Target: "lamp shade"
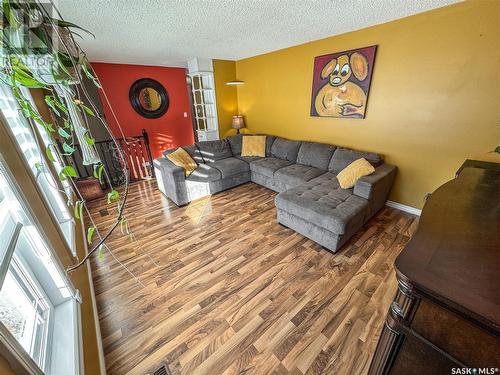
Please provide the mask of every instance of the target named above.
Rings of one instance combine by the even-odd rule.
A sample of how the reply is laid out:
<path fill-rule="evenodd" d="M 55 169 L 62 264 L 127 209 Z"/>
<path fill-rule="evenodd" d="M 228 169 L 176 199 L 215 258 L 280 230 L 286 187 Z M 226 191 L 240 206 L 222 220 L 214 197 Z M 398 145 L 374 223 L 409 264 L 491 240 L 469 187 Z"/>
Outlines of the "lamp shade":
<path fill-rule="evenodd" d="M 232 128 L 236 129 L 240 129 L 245 127 L 244 119 L 243 116 L 239 115 L 235 115 L 232 119 Z"/>

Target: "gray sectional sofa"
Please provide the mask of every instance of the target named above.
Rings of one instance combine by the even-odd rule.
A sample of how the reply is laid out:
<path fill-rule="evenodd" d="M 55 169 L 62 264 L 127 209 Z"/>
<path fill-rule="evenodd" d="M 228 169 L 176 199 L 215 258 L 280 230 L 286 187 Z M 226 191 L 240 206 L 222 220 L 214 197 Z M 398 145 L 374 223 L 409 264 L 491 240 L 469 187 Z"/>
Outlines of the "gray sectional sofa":
<path fill-rule="evenodd" d="M 250 181 L 266 187 L 279 193 L 275 199 L 278 222 L 315 241 L 334 253 L 375 214 L 385 204 L 396 174 L 396 167 L 385 163 L 380 155 L 374 153 L 362 152 L 321 143 L 294 141 L 272 136 L 266 137 L 266 157 L 241 157 L 242 135 L 236 135 L 222 140 L 202 142 L 189 146 L 183 147 L 198 164 L 198 168 L 186 179 L 183 169 L 177 166 L 164 157 L 153 161 L 159 189 L 177 205 L 182 206 L 198 198 L 219 192 Z M 335 176 L 353 161 L 362 157 L 366 158 L 375 168 L 375 172 L 358 180 L 352 189 L 341 189 Z M 172 149 L 164 152 L 165 155 L 176 150 Z"/>

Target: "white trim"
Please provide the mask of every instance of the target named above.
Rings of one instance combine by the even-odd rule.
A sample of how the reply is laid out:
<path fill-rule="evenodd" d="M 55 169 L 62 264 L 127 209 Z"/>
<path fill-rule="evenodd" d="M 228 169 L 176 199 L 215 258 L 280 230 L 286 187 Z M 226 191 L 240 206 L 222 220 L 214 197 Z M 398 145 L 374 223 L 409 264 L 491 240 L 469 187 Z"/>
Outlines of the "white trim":
<path fill-rule="evenodd" d="M 0 257 L 0 290 L 1 290 L 11 262 L 17 242 L 18 241 L 23 224 L 18 222 L 15 226 L 8 243 L 7 248 L 1 259 Z"/>
<path fill-rule="evenodd" d="M 78 342 L 75 344 L 77 345 L 78 357 L 78 362 L 79 366 L 78 370 L 78 374 L 84 375 L 85 373 L 84 363 L 83 328 L 81 309 L 81 297 L 80 300 L 75 300 L 78 302 L 76 311 L 77 317 L 77 322 Z M 79 290 L 78 293 L 79 295 Z"/>
<path fill-rule="evenodd" d="M 392 201 L 387 201 L 386 204 L 386 206 L 398 209 L 405 212 L 419 216 L 421 215 L 421 209 L 419 209 L 406 205 Z"/>
<path fill-rule="evenodd" d="M 53 329 L 51 362 L 49 374 L 61 374 L 82 375 L 81 368 L 81 361 L 80 354 L 82 345 L 80 340 L 81 334 L 79 327 L 79 311 L 80 305 L 75 298 L 71 298 L 54 308 L 54 329 Z"/>

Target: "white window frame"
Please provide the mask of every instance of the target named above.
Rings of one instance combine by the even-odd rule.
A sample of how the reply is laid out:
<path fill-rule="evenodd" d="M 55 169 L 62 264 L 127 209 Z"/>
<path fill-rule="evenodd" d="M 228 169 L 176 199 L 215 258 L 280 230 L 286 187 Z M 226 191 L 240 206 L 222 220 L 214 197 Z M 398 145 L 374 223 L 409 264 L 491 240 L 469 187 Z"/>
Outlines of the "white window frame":
<path fill-rule="evenodd" d="M 47 354 L 51 353 L 51 336 L 54 312 L 54 307 L 48 296 L 45 293 L 45 291 L 31 271 L 28 264 L 20 257 L 16 255 L 13 255 L 8 265 L 7 273 L 10 272 L 15 276 L 17 283 L 25 287 L 23 289 L 33 290 L 29 292 L 39 297 L 46 306 L 47 314 L 45 318 L 44 330 L 42 340 L 43 340 L 41 365 L 44 369 L 50 359 Z M 3 283 L 5 279 L 3 279 L 0 288 L 3 287 Z M 30 352 L 34 351 L 32 347 L 30 347 Z M 29 345 L 32 346 L 33 342 Z"/>
<path fill-rule="evenodd" d="M 27 201 L 23 196 L 16 184 L 14 178 L 0 153 L 0 171 L 6 180 L 10 189 L 21 206 L 25 215 L 30 223 L 29 227 L 37 231 L 40 239 L 52 262 L 52 272 L 58 272 L 63 279 L 67 290 L 65 298 L 60 288 L 54 287 L 59 279 L 54 279 L 52 273 L 46 272 L 44 280 L 36 276 L 34 270 L 38 267 L 38 275 L 45 264 L 38 253 L 29 251 L 36 246 L 28 239 L 28 246 L 32 248 L 23 252 L 29 254 L 28 258 L 14 254 L 23 227 L 22 223 L 16 223 L 14 230 L 7 232 L 9 238 L 7 247 L 5 251 L 0 252 L 0 291 L 9 268 L 13 262 L 18 262 L 28 274 L 30 279 L 37 282 L 37 288 L 45 294 L 45 298 L 54 306 L 48 317 L 48 329 L 45 355 L 44 368 L 40 369 L 36 363 L 0 320 L 0 354 L 8 357 L 19 366 L 13 370 L 20 373 L 35 374 L 71 374 L 78 375 L 83 374 L 81 323 L 81 313 L 80 308 L 81 300 L 79 292 L 74 288 L 71 282 L 65 275 L 56 253 L 43 236 L 43 232 L 34 217 Z M 62 297 L 58 299 L 58 305 L 54 304 L 54 298 L 49 298 L 48 293 L 50 288 L 53 295 L 61 294 Z"/>
<path fill-rule="evenodd" d="M 16 140 L 16 144 L 20 152 L 24 157 L 24 161 L 30 171 L 31 170 L 54 220 L 57 222 L 59 230 L 65 240 L 67 247 L 66 249 L 72 258 L 76 259 L 77 255 L 76 252 L 75 221 L 71 214 L 71 210 L 65 205 L 66 197 L 61 193 L 53 190 L 55 185 L 59 190 L 64 190 L 71 195 L 70 186 L 62 184 L 58 177 L 49 171 L 37 171 L 33 164 L 31 166 L 26 153 L 27 148 L 23 148 L 19 141 L 18 134 L 14 134 L 13 129 L 7 118 L 6 121 L 7 128 L 12 138 Z M 29 129 L 29 135 L 33 138 L 30 142 L 43 142 L 45 147 L 50 143 L 47 135 L 37 131 L 37 126 L 32 127 L 28 119 L 21 115 L 21 110 L 10 88 L 4 84 L 0 84 L 0 95 L 7 96 L 8 94 L 11 98 L 4 101 L 10 106 L 6 111 L 16 111 L 20 121 L 25 129 Z M 33 106 L 37 106 L 36 105 L 28 89 L 22 88 L 23 95 L 28 98 Z M 62 169 L 62 165 L 60 161 L 56 159 L 53 163 L 54 169 L 58 172 Z M 43 154 L 35 156 L 40 159 L 38 162 L 42 162 L 41 158 L 45 158 L 46 163 L 50 163 Z M 64 212 L 60 207 L 64 205 L 65 207 Z M 22 140 L 26 142 L 26 137 Z M 32 131 L 36 132 L 34 135 Z"/>

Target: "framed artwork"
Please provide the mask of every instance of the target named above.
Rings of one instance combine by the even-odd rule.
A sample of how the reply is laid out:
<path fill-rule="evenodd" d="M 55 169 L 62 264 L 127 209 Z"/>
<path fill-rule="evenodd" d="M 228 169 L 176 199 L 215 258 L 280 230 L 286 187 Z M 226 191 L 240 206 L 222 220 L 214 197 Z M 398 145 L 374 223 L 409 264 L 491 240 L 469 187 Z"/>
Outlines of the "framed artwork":
<path fill-rule="evenodd" d="M 377 45 L 315 57 L 313 75 L 311 107 L 311 116 L 322 117 L 353 118 L 365 118 L 366 109 Z"/>

